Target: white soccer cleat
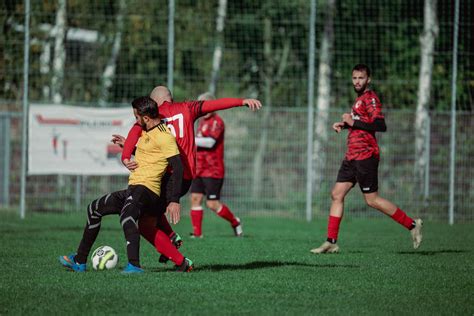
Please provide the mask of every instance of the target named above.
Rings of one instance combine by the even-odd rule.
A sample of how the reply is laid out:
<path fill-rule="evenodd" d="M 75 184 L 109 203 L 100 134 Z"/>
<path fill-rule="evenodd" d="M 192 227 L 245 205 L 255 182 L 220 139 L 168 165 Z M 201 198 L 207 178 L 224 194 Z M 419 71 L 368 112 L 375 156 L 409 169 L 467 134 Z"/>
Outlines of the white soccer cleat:
<path fill-rule="evenodd" d="M 325 241 L 320 247 L 310 250 L 312 253 L 316 254 L 331 253 L 335 253 L 339 252 L 339 246 L 336 244 L 331 243 L 327 241 Z"/>
<path fill-rule="evenodd" d="M 412 237 L 413 243 L 413 247 L 414 249 L 418 249 L 423 239 L 422 232 L 423 221 L 420 219 L 415 219 L 415 227 L 409 231 Z"/>
<path fill-rule="evenodd" d="M 233 227 L 234 233 L 236 237 L 242 237 L 243 235 L 243 231 L 240 218 L 236 218 L 239 223 L 237 226 Z"/>

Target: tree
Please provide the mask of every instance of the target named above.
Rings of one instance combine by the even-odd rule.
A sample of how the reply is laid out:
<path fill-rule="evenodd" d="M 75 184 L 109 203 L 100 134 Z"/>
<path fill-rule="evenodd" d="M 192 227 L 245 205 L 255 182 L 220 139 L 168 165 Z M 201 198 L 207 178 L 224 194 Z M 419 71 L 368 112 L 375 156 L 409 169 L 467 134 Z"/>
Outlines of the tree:
<path fill-rule="evenodd" d="M 252 180 L 252 197 L 257 198 L 261 196 L 262 185 L 263 181 L 263 165 L 268 139 L 269 120 L 272 108 L 272 88 L 275 83 L 279 81 L 284 73 L 287 66 L 288 57 L 290 49 L 290 42 L 288 38 L 284 43 L 280 53 L 276 54 L 273 50 L 272 45 L 272 20 L 267 16 L 264 20 L 264 31 L 263 40 L 264 46 L 263 50 L 265 62 L 263 74 L 262 73 L 264 84 L 264 105 L 259 144 L 254 157 Z"/>
<path fill-rule="evenodd" d="M 424 5 L 424 27 L 423 32 L 420 38 L 421 50 L 421 61 L 419 77 L 418 102 L 417 104 L 415 124 L 415 174 L 420 187 L 423 188 L 424 179 L 429 155 L 427 152 L 426 140 L 429 121 L 429 116 L 428 111 L 431 91 L 433 68 L 433 57 L 435 40 L 438 35 L 439 30 L 436 13 L 436 0 L 425 0 Z"/>
<path fill-rule="evenodd" d="M 99 101 L 99 105 L 104 108 L 109 100 L 110 89 L 115 76 L 116 70 L 117 59 L 120 51 L 121 45 L 124 22 L 123 21 L 124 13 L 126 10 L 126 0 L 119 0 L 119 9 L 116 18 L 116 30 L 113 43 L 111 54 L 101 78 L 102 87 L 101 91 L 101 95 Z"/>
<path fill-rule="evenodd" d="M 334 17 L 336 0 L 327 0 L 326 11 L 326 16 L 324 26 L 324 31 L 320 51 L 318 78 L 318 87 L 317 108 L 315 126 L 315 132 L 313 144 L 313 165 L 312 176 L 313 186 L 318 192 L 323 178 L 323 171 L 325 170 L 326 158 L 326 154 L 325 145 L 327 141 L 328 132 L 328 118 L 331 95 L 331 77 L 332 69 L 331 60 L 334 38 Z"/>
<path fill-rule="evenodd" d="M 51 90 L 53 102 L 57 104 L 62 102 L 62 92 L 64 77 L 64 68 L 66 55 L 64 45 L 65 36 L 66 32 L 66 0 L 58 0 L 58 6 L 56 14 L 55 37 L 54 57 L 53 66 L 53 74 L 51 86 Z"/>
<path fill-rule="evenodd" d="M 218 14 L 216 22 L 216 42 L 213 57 L 212 69 L 211 80 L 209 85 L 209 89 L 208 89 L 211 94 L 215 95 L 218 77 L 221 63 L 223 47 L 224 40 L 223 33 L 225 24 L 225 20 L 227 8 L 227 0 L 219 0 Z"/>

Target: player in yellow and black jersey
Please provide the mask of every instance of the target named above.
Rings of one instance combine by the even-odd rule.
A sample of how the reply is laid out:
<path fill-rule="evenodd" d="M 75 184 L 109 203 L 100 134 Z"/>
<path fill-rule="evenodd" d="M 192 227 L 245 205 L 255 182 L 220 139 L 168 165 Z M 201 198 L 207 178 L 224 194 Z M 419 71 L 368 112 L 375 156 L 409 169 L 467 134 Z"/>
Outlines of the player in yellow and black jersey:
<path fill-rule="evenodd" d="M 168 166 L 172 167 L 172 186 L 166 211 L 175 224 L 180 219 L 180 206 L 179 202 L 183 172 L 183 167 L 175 138 L 161 121 L 158 115 L 158 108 L 154 100 L 148 97 L 141 97 L 134 100 L 132 104 L 137 123 L 142 126 L 143 132 L 137 144 L 135 155 L 135 160 L 138 166 L 129 176 L 129 185 L 127 190 L 117 191 L 104 196 L 92 202 L 87 209 L 88 220 L 77 253 L 58 258 L 62 265 L 75 271 L 81 272 L 86 270 L 86 262 L 92 246 L 99 232 L 102 216 L 120 213 L 120 221 L 124 231 L 127 247 L 128 264 L 122 272 L 126 273 L 139 273 L 144 271 L 140 268 L 139 249 L 140 235 L 138 227 L 138 220 L 142 214 L 158 210 L 165 211 L 164 207 L 157 207 L 160 203 L 160 190 L 162 178 Z M 175 247 L 165 233 L 159 231 L 154 238 L 158 238 L 160 247 L 159 252 L 165 255 L 177 265 L 179 271 L 192 271 L 192 261 L 184 257 Z"/>

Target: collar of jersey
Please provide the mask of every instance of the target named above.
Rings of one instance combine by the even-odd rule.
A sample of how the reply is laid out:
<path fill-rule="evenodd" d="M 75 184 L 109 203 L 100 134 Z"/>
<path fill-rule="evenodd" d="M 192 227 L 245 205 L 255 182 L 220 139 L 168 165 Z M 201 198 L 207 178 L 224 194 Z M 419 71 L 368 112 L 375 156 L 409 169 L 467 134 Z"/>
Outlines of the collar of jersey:
<path fill-rule="evenodd" d="M 148 132 L 149 132 L 154 129 L 163 124 L 164 123 L 158 123 L 158 124 L 151 128 L 145 131 Z"/>

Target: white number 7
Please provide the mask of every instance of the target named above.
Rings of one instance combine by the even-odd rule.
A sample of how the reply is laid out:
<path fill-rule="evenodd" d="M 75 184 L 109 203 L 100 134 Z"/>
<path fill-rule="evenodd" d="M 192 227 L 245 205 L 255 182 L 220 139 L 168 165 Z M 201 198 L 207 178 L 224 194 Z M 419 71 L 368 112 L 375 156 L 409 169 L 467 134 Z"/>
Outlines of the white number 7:
<path fill-rule="evenodd" d="M 167 125 L 171 132 L 175 137 L 178 137 L 176 133 L 176 128 L 175 130 L 176 125 L 175 121 L 179 121 L 178 122 L 177 126 L 179 130 L 179 138 L 183 138 L 184 136 L 184 117 L 182 113 L 181 113 L 179 114 L 178 114 L 168 118 L 164 118 L 163 120 Z"/>

